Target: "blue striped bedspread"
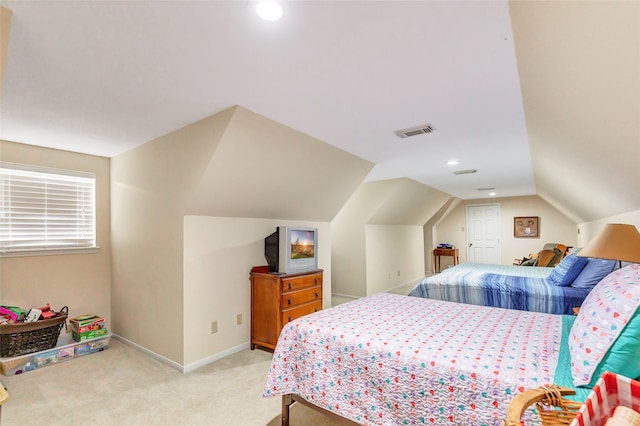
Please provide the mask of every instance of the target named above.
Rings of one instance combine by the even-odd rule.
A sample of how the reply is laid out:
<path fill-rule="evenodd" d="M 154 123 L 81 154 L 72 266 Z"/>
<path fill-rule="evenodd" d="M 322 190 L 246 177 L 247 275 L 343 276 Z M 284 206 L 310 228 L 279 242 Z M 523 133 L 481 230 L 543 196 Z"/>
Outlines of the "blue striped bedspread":
<path fill-rule="evenodd" d="M 502 265 L 470 264 L 457 265 L 441 273 L 424 279 L 413 288 L 409 295 L 426 298 L 478 305 L 556 314 L 573 314 L 573 308 L 581 305 L 589 290 L 570 287 L 561 287 L 552 285 L 545 279 L 553 268 L 522 267 Z M 486 272 L 501 270 L 506 273 Z M 522 275 L 506 275 L 509 273 L 519 273 Z"/>

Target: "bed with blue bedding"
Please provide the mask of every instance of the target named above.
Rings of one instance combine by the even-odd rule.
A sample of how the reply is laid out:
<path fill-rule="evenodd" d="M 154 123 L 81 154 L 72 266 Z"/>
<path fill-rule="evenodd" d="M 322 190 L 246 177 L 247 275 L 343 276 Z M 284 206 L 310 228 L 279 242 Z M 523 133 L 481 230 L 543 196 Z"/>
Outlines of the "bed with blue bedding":
<path fill-rule="evenodd" d="M 579 307 L 594 285 L 573 285 L 587 265 L 590 259 L 570 255 L 554 268 L 538 267 L 527 267 L 507 265 L 496 265 L 473 263 L 463 263 L 450 268 L 436 275 L 425 278 L 414 287 L 408 295 L 426 298 L 478 305 L 556 314 L 573 314 L 573 308 Z M 609 273 L 613 268 L 613 262 L 606 265 Z"/>

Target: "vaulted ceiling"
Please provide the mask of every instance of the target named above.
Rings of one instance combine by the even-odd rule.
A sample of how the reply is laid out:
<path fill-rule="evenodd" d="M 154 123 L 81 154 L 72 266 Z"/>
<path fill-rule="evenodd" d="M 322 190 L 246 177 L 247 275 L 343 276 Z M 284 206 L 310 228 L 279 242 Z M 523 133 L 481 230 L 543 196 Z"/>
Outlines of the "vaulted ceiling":
<path fill-rule="evenodd" d="M 463 199 L 479 199 L 486 193 L 477 189 L 493 187 L 498 197 L 538 194 L 577 222 L 588 221 L 640 208 L 640 1 L 296 1 L 284 2 L 284 18 L 277 22 L 260 21 L 248 11 L 246 1 L 172 1 L 30 2 L 2 0 L 0 4 L 13 12 L 2 90 L 0 139 L 110 157 L 237 104 L 376 164 L 365 181 L 407 178 Z M 429 123 L 436 131 L 400 140 L 393 131 Z M 453 175 L 453 171 L 476 168 L 477 174 Z M 445 164 L 450 159 L 460 160 L 456 167 Z"/>

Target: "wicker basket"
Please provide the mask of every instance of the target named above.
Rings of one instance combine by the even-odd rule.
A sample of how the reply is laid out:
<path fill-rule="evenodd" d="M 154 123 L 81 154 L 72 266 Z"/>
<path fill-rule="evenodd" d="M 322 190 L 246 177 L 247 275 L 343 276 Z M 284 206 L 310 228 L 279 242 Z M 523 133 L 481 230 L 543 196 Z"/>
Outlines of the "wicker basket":
<path fill-rule="evenodd" d="M 56 346 L 61 330 L 65 323 L 68 315 L 68 309 L 65 305 L 54 317 L 48 319 L 25 323 L 7 324 L 0 325 L 0 357 L 13 357 L 50 349 Z"/>
<path fill-rule="evenodd" d="M 583 403 L 563 398 L 566 395 L 574 395 L 576 391 L 553 384 L 548 386 L 544 386 L 526 391 L 514 397 L 508 407 L 507 416 L 503 421 L 503 426 L 518 426 L 522 425 L 521 418 L 530 405 L 535 405 L 541 426 L 557 426 L 568 425 L 572 422 Z"/>

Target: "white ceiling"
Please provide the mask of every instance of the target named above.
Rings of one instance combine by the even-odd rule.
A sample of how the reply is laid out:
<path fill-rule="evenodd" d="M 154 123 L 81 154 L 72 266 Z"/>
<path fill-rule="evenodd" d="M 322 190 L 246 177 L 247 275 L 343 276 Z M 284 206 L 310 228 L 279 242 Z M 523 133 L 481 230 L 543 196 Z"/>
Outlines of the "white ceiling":
<path fill-rule="evenodd" d="M 487 196 L 476 188 L 495 187 L 498 197 L 536 194 L 507 1 L 292 1 L 284 3 L 284 18 L 277 22 L 262 21 L 248 12 L 246 0 L 236 1 L 0 1 L 13 15 L 2 93 L 0 139 L 110 157 L 232 106 L 241 106 L 375 163 L 367 181 L 407 177 L 466 200 Z M 392 131 L 428 123 L 437 129 L 433 133 L 400 140 Z M 478 169 L 475 175 L 454 176 L 453 170 Z M 445 165 L 450 158 L 461 162 L 453 167 Z"/>

